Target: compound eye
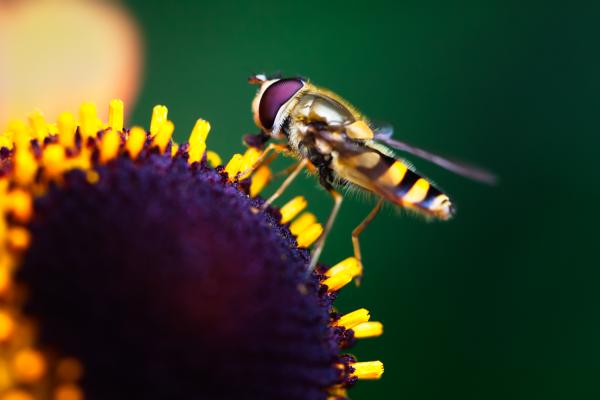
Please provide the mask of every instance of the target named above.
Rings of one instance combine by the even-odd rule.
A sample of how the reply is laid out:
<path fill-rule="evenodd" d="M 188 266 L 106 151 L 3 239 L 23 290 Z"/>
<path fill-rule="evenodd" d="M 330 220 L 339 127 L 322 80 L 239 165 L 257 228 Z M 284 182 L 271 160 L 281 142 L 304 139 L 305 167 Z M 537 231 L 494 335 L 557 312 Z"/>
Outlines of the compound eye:
<path fill-rule="evenodd" d="M 304 85 L 303 81 L 299 79 L 282 79 L 272 84 L 266 89 L 261 98 L 259 108 L 259 116 L 262 126 L 266 129 L 272 129 L 279 109 L 299 91 Z"/>

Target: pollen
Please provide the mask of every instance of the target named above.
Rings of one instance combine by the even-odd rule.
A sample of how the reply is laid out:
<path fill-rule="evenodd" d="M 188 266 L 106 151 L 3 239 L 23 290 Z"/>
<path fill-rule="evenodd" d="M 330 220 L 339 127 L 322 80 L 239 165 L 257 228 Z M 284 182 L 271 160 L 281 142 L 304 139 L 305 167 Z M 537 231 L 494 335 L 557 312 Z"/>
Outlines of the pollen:
<path fill-rule="evenodd" d="M 305 212 L 302 214 L 291 223 L 289 228 L 291 233 L 295 236 L 297 236 L 303 231 L 316 222 L 316 217 L 313 213 L 309 212 Z"/>
<path fill-rule="evenodd" d="M 337 291 L 352 281 L 353 277 L 352 275 L 342 272 L 337 274 L 336 274 L 326 280 L 322 281 L 322 285 L 327 286 L 327 292 L 333 292 Z"/>
<path fill-rule="evenodd" d="M 114 131 L 122 131 L 124 122 L 124 104 L 122 100 L 118 99 L 114 99 L 110 101 L 109 105 L 108 126 Z"/>
<path fill-rule="evenodd" d="M 161 125 L 153 139 L 153 145 L 157 146 L 160 150 L 161 154 L 165 152 L 167 145 L 168 145 L 174 131 L 174 125 L 172 121 L 168 120 Z"/>
<path fill-rule="evenodd" d="M 203 119 L 198 119 L 195 124 L 190 135 L 188 142 L 189 142 L 188 163 L 190 164 L 201 161 L 206 149 L 206 140 L 211 128 L 210 123 Z"/>
<path fill-rule="evenodd" d="M 335 321 L 335 325 L 343 327 L 346 329 L 351 329 L 356 326 L 363 323 L 368 321 L 370 318 L 370 314 L 368 310 L 364 308 L 359 309 L 349 313 L 342 316 L 339 320 Z"/>
<path fill-rule="evenodd" d="M 99 181 L 100 177 L 100 176 L 97 171 L 91 170 L 90 170 L 86 172 L 86 179 L 88 183 L 93 184 L 97 183 Z"/>
<path fill-rule="evenodd" d="M 1 395 L 0 400 L 34 400 L 34 397 L 32 395 L 25 391 L 20 389 L 13 389 L 15 390 L 11 390 Z"/>
<path fill-rule="evenodd" d="M 155 136 L 159 132 L 161 125 L 167 121 L 168 111 L 167 107 L 163 105 L 156 105 L 153 109 L 150 125 L 150 132 L 151 136 Z"/>
<path fill-rule="evenodd" d="M 25 383 L 30 383 L 38 380 L 46 373 L 46 363 L 44 357 L 39 351 L 31 349 L 25 349 L 18 352 L 13 360 L 13 365 L 12 365 L 15 377 L 18 381 Z"/>
<path fill-rule="evenodd" d="M 80 132 L 84 140 L 90 137 L 95 137 L 100 127 L 99 121 L 97 116 L 96 105 L 90 102 L 86 102 L 81 105 L 80 110 Z"/>
<path fill-rule="evenodd" d="M 126 149 L 132 159 L 136 159 L 143 147 L 147 138 L 146 131 L 140 127 L 135 126 L 131 128 L 128 136 L 126 144 Z"/>
<path fill-rule="evenodd" d="M 64 112 L 59 115 L 57 124 L 59 137 L 59 142 L 62 146 L 66 148 L 70 148 L 74 147 L 75 143 L 75 134 L 76 128 L 75 119 L 72 113 Z"/>
<path fill-rule="evenodd" d="M 280 208 L 281 216 L 281 223 L 285 224 L 290 221 L 294 218 L 302 211 L 306 208 L 308 204 L 306 200 L 303 196 L 296 196 L 282 207 Z"/>
<path fill-rule="evenodd" d="M 236 177 L 240 170 L 243 158 L 242 154 L 237 153 L 232 156 L 232 157 L 225 167 L 225 171 L 228 175 L 230 181 L 233 181 Z"/>
<path fill-rule="evenodd" d="M 106 132 L 102 138 L 100 149 L 100 159 L 101 163 L 105 163 L 112 159 L 116 157 L 120 148 L 121 140 L 119 132 L 111 129 Z"/>
<path fill-rule="evenodd" d="M 81 390 L 77 385 L 73 384 L 64 384 L 59 386 L 55 389 L 54 396 L 54 400 L 83 400 L 84 396 Z"/>
<path fill-rule="evenodd" d="M 5 295 L 9 289 L 11 285 L 11 275 L 6 266 L 2 266 L 1 268 L 0 266 L 0 295 Z M 5 258 L 7 258 L 6 255 Z"/>
<path fill-rule="evenodd" d="M 33 130 L 34 136 L 40 142 L 44 140 L 48 135 L 49 131 L 43 115 L 41 111 L 37 110 L 29 115 L 30 124 Z"/>
<path fill-rule="evenodd" d="M 265 188 L 272 178 L 272 173 L 269 167 L 264 165 L 259 167 L 256 172 L 252 175 L 252 179 L 250 187 L 250 196 L 255 197 Z"/>
<path fill-rule="evenodd" d="M 306 229 L 297 237 L 297 241 L 298 247 L 303 248 L 307 248 L 319 239 L 323 231 L 323 226 L 319 223 L 314 223 Z"/>
<path fill-rule="evenodd" d="M 10 314 L 5 311 L 0 311 L 0 342 L 4 342 L 10 338 L 13 334 L 15 325 L 13 319 Z"/>
<path fill-rule="evenodd" d="M 207 151 L 206 154 L 207 160 L 211 167 L 215 168 L 216 167 L 222 165 L 222 160 L 221 158 L 216 152 L 212 151 Z"/>
<path fill-rule="evenodd" d="M 9 150 L 12 150 L 13 146 L 13 141 L 9 138 L 7 133 L 3 133 L 5 134 L 0 135 L 0 149 L 5 148 Z"/>
<path fill-rule="evenodd" d="M 383 331 L 383 323 L 376 321 L 370 321 L 364 322 L 359 324 L 352 328 L 354 333 L 354 337 L 358 339 L 367 338 L 377 337 L 382 335 Z"/>
<path fill-rule="evenodd" d="M 29 151 L 28 146 L 26 148 L 18 147 L 14 158 L 14 170 L 15 180 L 21 185 L 25 186 L 29 184 L 33 181 L 38 167 L 35 159 Z"/>
<path fill-rule="evenodd" d="M 252 169 L 259 159 L 262 152 L 254 147 L 249 147 L 244 154 L 242 160 L 240 168 L 241 173 L 239 179 L 244 179 L 252 174 Z"/>
<path fill-rule="evenodd" d="M 23 250 L 27 248 L 31 240 L 30 235 L 28 230 L 22 227 L 16 226 L 9 229 L 7 233 L 7 237 L 8 245 L 13 249 L 19 251 Z"/>
<path fill-rule="evenodd" d="M 348 257 L 332 267 L 325 272 L 325 277 L 332 277 L 340 273 L 344 273 L 352 276 L 352 278 L 362 275 L 362 267 L 360 262 L 354 257 Z"/>
<path fill-rule="evenodd" d="M 384 367 L 382 361 L 369 361 L 367 362 L 356 362 L 351 365 L 354 370 L 352 375 L 361 380 L 373 380 L 380 379 L 384 371 Z"/>
<path fill-rule="evenodd" d="M 65 152 L 63 147 L 59 144 L 50 144 L 44 149 L 42 159 L 42 163 L 45 169 L 47 176 L 54 178 L 58 178 L 62 173 L 66 167 L 65 158 Z"/>
<path fill-rule="evenodd" d="M 83 367 L 77 359 L 73 358 L 66 358 L 59 361 L 56 368 L 56 372 L 57 378 L 63 381 L 68 382 L 73 382 L 78 380 L 82 378 L 83 372 Z"/>
<path fill-rule="evenodd" d="M 13 189 L 7 196 L 7 208 L 9 212 L 11 212 L 14 217 L 21 222 L 26 222 L 31 218 L 33 206 L 32 202 L 32 198 L 30 194 L 24 190 L 20 189 Z"/>

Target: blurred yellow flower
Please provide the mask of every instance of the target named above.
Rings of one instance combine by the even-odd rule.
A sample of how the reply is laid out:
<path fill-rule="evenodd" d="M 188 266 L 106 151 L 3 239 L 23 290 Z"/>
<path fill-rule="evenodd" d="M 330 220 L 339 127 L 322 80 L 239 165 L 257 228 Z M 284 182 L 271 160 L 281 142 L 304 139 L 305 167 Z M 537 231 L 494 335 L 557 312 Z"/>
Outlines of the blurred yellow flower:
<path fill-rule="evenodd" d="M 35 108 L 43 109 L 47 118 L 54 120 L 61 111 L 76 111 L 81 102 L 89 100 L 103 105 L 116 96 L 132 105 L 138 91 L 142 66 L 141 39 L 137 25 L 124 9 L 117 2 L 66 0 L 24 0 L 9 2 L 0 2 L 0 126 L 6 126 L 7 120 L 17 118 L 23 119 Z M 100 114 L 103 119 L 107 116 Z"/>

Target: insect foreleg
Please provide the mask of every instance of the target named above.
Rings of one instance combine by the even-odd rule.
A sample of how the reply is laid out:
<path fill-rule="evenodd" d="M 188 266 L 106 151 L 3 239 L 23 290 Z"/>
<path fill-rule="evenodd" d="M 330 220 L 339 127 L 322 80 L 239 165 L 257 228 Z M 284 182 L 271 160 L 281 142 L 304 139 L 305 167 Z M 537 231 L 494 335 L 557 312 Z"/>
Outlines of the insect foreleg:
<path fill-rule="evenodd" d="M 359 236 L 373 220 L 380 210 L 384 201 L 384 198 L 379 198 L 375 206 L 365 218 L 352 232 L 352 240 L 354 255 L 361 265 L 361 271 L 362 269 L 362 259 L 359 240 Z"/>
<path fill-rule="evenodd" d="M 307 274 L 310 274 L 315 268 L 325 244 L 327 236 L 331 229 L 339 211 L 343 198 L 343 196 L 332 188 L 329 188 L 328 191 L 332 197 L 334 201 L 334 205 L 332 210 L 329 216 L 324 229 L 313 250 L 311 257 L 311 262 L 308 269 Z"/>
<path fill-rule="evenodd" d="M 282 153 L 289 153 L 289 149 L 287 145 L 276 143 L 270 143 L 263 151 L 259 156 L 255 163 L 250 167 L 245 170 L 240 172 L 238 176 L 249 176 L 254 172 L 262 165 L 267 161 L 271 161 L 275 157 L 267 158 L 271 152 L 275 152 L 275 156 Z"/>
<path fill-rule="evenodd" d="M 303 158 L 295 167 L 294 169 L 281 185 L 265 202 L 262 206 L 263 211 L 274 201 L 279 197 L 292 182 L 296 178 L 303 168 L 307 166 L 308 160 Z"/>

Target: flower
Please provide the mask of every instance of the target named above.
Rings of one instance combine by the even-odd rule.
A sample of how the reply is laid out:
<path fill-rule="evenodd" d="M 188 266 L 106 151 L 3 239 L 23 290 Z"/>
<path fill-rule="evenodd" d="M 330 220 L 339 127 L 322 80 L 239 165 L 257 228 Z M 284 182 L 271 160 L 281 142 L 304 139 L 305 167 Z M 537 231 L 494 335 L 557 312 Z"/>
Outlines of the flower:
<path fill-rule="evenodd" d="M 308 399 L 345 398 L 346 389 L 359 379 L 378 379 L 384 370 L 380 361 L 360 362 L 342 351 L 358 339 L 381 335 L 382 324 L 369 321 L 369 312 L 364 308 L 342 315 L 332 309 L 337 291 L 361 274 L 359 263 L 351 256 L 329 269 L 321 266 L 307 278 L 308 248 L 323 231 L 313 214 L 303 211 L 307 205 L 302 197 L 295 198 L 279 209 L 269 207 L 262 211 L 264 200 L 257 196 L 272 176 L 266 164 L 250 174 L 261 153 L 255 147 L 235 156 L 223 167 L 218 155 L 205 149 L 210 124 L 199 118 L 186 144 L 178 145 L 171 140 L 174 128 L 163 105 L 154 107 L 149 132 L 139 127 L 123 129 L 123 102 L 112 100 L 107 125 L 98 120 L 94 104 L 82 104 L 78 123 L 72 114 L 61 113 L 56 124 L 47 124 L 40 112 L 32 113 L 29 126 L 17 120 L 0 138 L 0 387 L 2 400 L 33 399 L 146 399 L 233 398 L 256 399 Z"/>
<path fill-rule="evenodd" d="M 0 1 L 0 95 L 0 127 L 4 128 L 9 118 L 26 118 L 33 105 L 44 110 L 46 116 L 55 119 L 62 110 L 75 110 L 83 100 L 88 99 L 101 104 L 107 103 L 115 96 L 121 98 L 130 105 L 137 99 L 144 70 L 143 39 L 141 27 L 120 1 L 60 0 L 20 0 L 16 1 Z M 105 118 L 105 109 L 98 111 Z"/>

